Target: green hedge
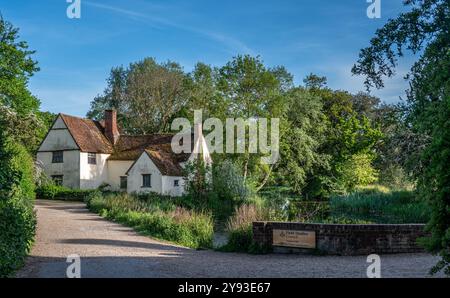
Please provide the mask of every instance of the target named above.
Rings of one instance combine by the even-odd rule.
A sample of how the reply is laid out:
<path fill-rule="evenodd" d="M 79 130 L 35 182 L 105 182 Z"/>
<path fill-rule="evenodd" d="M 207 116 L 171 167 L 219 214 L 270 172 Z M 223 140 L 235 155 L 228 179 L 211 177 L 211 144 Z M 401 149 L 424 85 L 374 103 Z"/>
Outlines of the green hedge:
<path fill-rule="evenodd" d="M 36 195 L 37 199 L 55 200 L 78 201 L 83 201 L 92 193 L 96 190 L 83 190 L 71 189 L 63 186 L 59 186 L 51 184 L 47 184 L 41 186 L 36 189 Z"/>
<path fill-rule="evenodd" d="M 34 191 L 33 164 L 33 160 L 24 147 L 5 139 L 0 139 L 0 277 L 6 277 L 10 275 L 22 265 L 33 244 L 36 224 L 36 218 L 33 209 Z"/>

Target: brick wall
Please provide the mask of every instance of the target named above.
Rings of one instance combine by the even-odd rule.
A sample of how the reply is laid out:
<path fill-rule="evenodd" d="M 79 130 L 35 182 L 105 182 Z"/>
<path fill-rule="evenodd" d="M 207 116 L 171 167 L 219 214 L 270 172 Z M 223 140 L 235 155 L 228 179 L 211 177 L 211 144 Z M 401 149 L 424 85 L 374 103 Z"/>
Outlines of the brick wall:
<path fill-rule="evenodd" d="M 374 253 L 383 254 L 421 252 L 424 250 L 416 243 L 417 238 L 425 236 L 424 225 L 417 224 L 397 225 L 352 225 L 330 224 L 315 224 L 272 222 L 253 222 L 253 235 L 255 242 L 263 246 L 272 247 L 272 242 L 273 230 L 291 230 L 312 231 L 316 231 L 316 246 L 317 250 L 328 254 L 347 255 L 366 255 Z M 311 252 L 311 250 L 295 248 L 277 247 L 273 247 L 274 252 L 284 253 Z"/>

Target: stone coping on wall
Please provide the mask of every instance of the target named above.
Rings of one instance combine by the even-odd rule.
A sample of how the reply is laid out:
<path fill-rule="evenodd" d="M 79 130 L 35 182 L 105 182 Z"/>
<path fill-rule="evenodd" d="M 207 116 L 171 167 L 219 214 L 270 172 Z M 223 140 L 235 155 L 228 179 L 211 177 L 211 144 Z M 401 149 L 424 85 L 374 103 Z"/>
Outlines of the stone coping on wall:
<path fill-rule="evenodd" d="M 375 253 L 385 254 L 396 253 L 403 253 L 422 252 L 423 248 L 418 245 L 417 239 L 426 235 L 423 224 L 333 224 L 282 222 L 253 222 L 253 235 L 254 241 L 260 245 L 267 247 L 272 248 L 274 252 L 287 253 L 305 253 L 317 252 L 336 255 L 359 255 Z M 290 242 L 280 242 L 279 238 L 280 232 L 283 237 L 286 233 L 294 235 Z M 306 241 L 308 245 L 304 245 L 301 241 Z M 276 236 L 276 242 L 274 244 L 274 233 Z M 289 233 L 289 231 L 297 231 L 297 233 Z"/>

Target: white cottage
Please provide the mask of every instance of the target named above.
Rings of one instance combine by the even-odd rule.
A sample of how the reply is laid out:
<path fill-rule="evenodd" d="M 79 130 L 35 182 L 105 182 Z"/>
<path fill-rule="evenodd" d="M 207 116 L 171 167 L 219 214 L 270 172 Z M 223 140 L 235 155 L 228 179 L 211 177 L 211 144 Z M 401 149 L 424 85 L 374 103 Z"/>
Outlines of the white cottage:
<path fill-rule="evenodd" d="M 183 165 L 187 162 L 196 158 L 199 154 L 174 154 L 171 148 L 171 142 L 174 134 L 139 135 L 135 136 L 120 134 L 117 124 L 117 116 L 115 110 L 106 110 L 105 115 L 105 121 L 97 121 L 59 114 L 39 148 L 37 154 L 37 160 L 46 174 L 58 184 L 77 189 L 94 189 L 105 183 L 110 185 L 113 190 L 121 190 L 129 192 L 154 192 L 174 196 L 181 196 L 184 192 Z M 201 131 L 201 126 L 196 126 L 196 132 L 199 136 L 197 143 L 193 144 L 193 148 L 200 148 L 201 155 L 207 165 L 212 162 L 204 137 Z"/>

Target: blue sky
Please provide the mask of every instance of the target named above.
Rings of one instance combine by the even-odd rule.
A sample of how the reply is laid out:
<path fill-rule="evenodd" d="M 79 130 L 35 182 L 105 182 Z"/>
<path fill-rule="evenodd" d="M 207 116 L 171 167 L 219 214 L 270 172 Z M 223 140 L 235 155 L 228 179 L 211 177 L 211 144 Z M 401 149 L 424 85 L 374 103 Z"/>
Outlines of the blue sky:
<path fill-rule="evenodd" d="M 196 62 L 200 61 L 216 66 L 221 66 L 238 54 L 260 55 L 267 66 L 284 65 L 295 77 L 296 83 L 300 83 L 305 76 L 311 72 L 327 76 L 330 87 L 355 92 L 363 89 L 363 78 L 351 76 L 350 70 L 357 58 L 360 49 L 368 44 L 376 29 L 404 10 L 401 0 L 381 0 L 382 19 L 369 19 L 366 14 L 368 3 L 364 0 L 153 0 L 81 0 L 81 19 L 70 19 L 66 17 L 67 0 L 0 0 L 0 10 L 4 18 L 20 28 L 21 39 L 26 40 L 32 49 L 37 51 L 33 58 L 39 61 L 40 71 L 31 78 L 29 86 L 32 91 L 42 102 L 42 109 L 82 116 L 88 111 L 90 101 L 106 87 L 105 81 L 112 67 L 128 64 L 146 57 L 154 57 L 161 62 L 169 59 L 180 63 L 186 71 L 191 71 Z M 400 96 L 404 97 L 407 84 L 403 78 L 413 60 L 412 56 L 407 56 L 398 68 L 398 75 L 386 82 L 386 88 L 372 92 L 386 102 L 397 102 Z"/>

